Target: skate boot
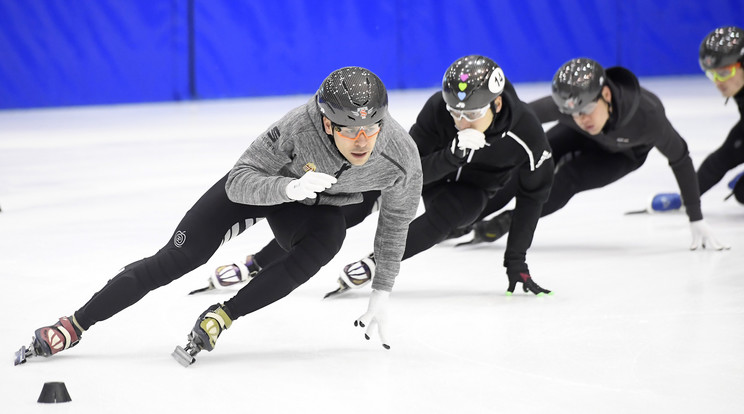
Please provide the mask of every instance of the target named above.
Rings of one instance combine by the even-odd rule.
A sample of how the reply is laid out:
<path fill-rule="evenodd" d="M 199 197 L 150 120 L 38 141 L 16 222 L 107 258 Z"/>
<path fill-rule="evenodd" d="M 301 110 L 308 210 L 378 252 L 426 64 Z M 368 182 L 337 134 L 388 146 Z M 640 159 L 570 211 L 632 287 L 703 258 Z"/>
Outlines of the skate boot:
<path fill-rule="evenodd" d="M 262 269 L 253 259 L 253 255 L 248 255 L 243 264 L 239 260 L 231 264 L 217 267 L 214 273 L 208 278 L 208 286 L 190 292 L 189 295 L 222 288 L 249 281 Z"/>
<path fill-rule="evenodd" d="M 744 172 L 742 172 L 738 174 L 728 183 L 728 188 L 732 190 L 736 187 L 737 182 L 741 179 L 742 176 L 744 176 Z"/>
<path fill-rule="evenodd" d="M 200 315 L 188 337 L 188 342 L 185 347 L 177 346 L 172 355 L 182 366 L 187 367 L 195 362 L 195 355 L 202 350 L 212 351 L 216 345 L 216 341 L 222 332 L 230 327 L 232 323 L 232 318 L 222 304 L 216 304 L 211 306 L 204 312 Z"/>
<path fill-rule="evenodd" d="M 744 204 L 744 180 L 741 179 L 742 176 L 744 176 L 744 172 L 741 172 L 732 179 L 728 184 L 728 186 L 731 191 L 729 195 L 724 198 L 724 200 L 727 200 L 733 196 L 734 196 L 737 201 Z"/>
<path fill-rule="evenodd" d="M 666 212 L 670 211 L 679 210 L 682 206 L 682 202 L 680 194 L 674 193 L 661 193 L 653 196 L 649 204 L 648 208 L 648 212 L 653 213 Z"/>
<path fill-rule="evenodd" d="M 494 242 L 509 232 L 512 215 L 512 211 L 508 210 L 499 214 L 495 217 L 489 220 L 485 220 L 475 223 L 474 228 L 474 237 L 470 241 L 457 244 L 456 247 L 466 245 L 478 244 L 485 242 Z"/>
<path fill-rule="evenodd" d="M 36 330 L 31 343 L 28 347 L 22 347 L 15 355 L 15 366 L 26 362 L 28 358 L 38 356 L 48 357 L 74 346 L 79 342 L 81 336 L 84 331 L 75 320 L 74 316 L 60 318 L 58 322 L 51 326 L 46 326 Z"/>
<path fill-rule="evenodd" d="M 461 237 L 469 233 L 473 230 L 474 225 L 471 225 L 473 224 L 460 228 L 452 230 L 447 236 L 445 240 L 453 239 Z"/>
<path fill-rule="evenodd" d="M 345 266 L 341 272 L 337 281 L 339 285 L 337 289 L 328 293 L 324 297 L 324 299 L 329 297 L 336 296 L 348 290 L 360 288 L 370 283 L 374 276 L 375 268 L 374 252 L 368 256 L 358 261 Z"/>
<path fill-rule="evenodd" d="M 684 209 L 680 193 L 657 193 L 651 197 L 645 209 L 635 210 L 625 212 L 625 215 L 646 214 L 680 211 Z"/>

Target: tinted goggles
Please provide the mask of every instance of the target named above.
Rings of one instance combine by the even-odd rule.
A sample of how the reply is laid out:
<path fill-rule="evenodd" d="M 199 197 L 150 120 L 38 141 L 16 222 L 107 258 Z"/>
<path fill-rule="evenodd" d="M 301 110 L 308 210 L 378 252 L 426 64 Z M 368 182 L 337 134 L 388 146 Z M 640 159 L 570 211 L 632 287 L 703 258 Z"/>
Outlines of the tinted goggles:
<path fill-rule="evenodd" d="M 356 126 L 352 127 L 342 126 L 334 124 L 333 127 L 339 136 L 351 140 L 357 140 L 363 133 L 367 139 L 375 137 L 381 130 L 381 123 L 376 123 L 364 126 Z"/>
<path fill-rule="evenodd" d="M 734 77 L 736 73 L 737 68 L 741 70 L 741 63 L 737 61 L 737 63 L 723 67 L 719 68 L 711 69 L 705 71 L 706 76 L 712 81 L 724 82 Z"/>
<path fill-rule="evenodd" d="M 598 105 L 599 99 L 598 97 L 597 99 L 583 106 L 580 110 L 576 111 L 575 110 L 571 111 L 567 110 L 564 108 L 560 108 L 560 111 L 563 113 L 569 114 L 573 116 L 581 116 L 588 115 L 594 112 L 594 111 Z"/>
<path fill-rule="evenodd" d="M 470 122 L 476 121 L 484 117 L 489 109 L 490 108 L 490 104 L 482 108 L 471 110 L 459 110 L 447 105 L 445 106 L 453 118 L 458 121 L 464 118 L 465 119 Z"/>

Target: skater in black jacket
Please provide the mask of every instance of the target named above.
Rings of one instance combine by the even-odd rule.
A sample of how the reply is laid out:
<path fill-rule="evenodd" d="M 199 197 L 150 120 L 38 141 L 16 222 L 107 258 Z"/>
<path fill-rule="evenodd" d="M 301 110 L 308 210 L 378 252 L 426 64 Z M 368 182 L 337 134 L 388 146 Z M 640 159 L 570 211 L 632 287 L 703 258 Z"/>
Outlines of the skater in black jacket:
<path fill-rule="evenodd" d="M 699 53 L 699 64 L 728 103 L 729 99 L 733 97 L 738 107 L 740 118 L 730 131 L 722 145 L 706 157 L 698 169 L 697 174 L 701 196 L 719 182 L 728 172 L 744 163 L 744 30 L 735 26 L 719 27 L 706 36 L 700 46 Z M 729 183 L 729 187 L 737 201 L 744 204 L 744 179 L 740 179 L 744 172 L 740 172 Z M 665 205 L 680 206 L 679 194 L 659 194 L 654 197 L 675 197 Z"/>
<path fill-rule="evenodd" d="M 403 260 L 412 257 L 446 239 L 451 232 L 470 226 L 481 215 L 490 198 L 498 194 L 507 181 L 517 183 L 509 197 L 516 197 L 516 207 L 503 262 L 508 278 L 507 294 L 511 294 L 520 282 L 524 291 L 536 294 L 550 294 L 549 290 L 541 288 L 531 277 L 526 258 L 543 204 L 548 199 L 554 168 L 549 145 L 539 121 L 528 105 L 521 101 L 500 67 L 488 57 L 471 55 L 456 60 L 445 72 L 442 91 L 432 95 L 421 110 L 410 132 L 417 145 L 422 164 L 424 183 L 422 195 L 426 211 L 410 224 Z M 237 263 L 219 267 L 211 279 L 214 286 L 224 285 L 221 280 L 245 280 L 262 266 L 266 266 L 282 255 L 273 241 L 258 253 L 247 257 L 245 265 Z M 346 266 L 340 274 L 338 290 L 328 295 L 363 286 L 372 280 L 379 265 L 374 255 L 370 255 Z M 344 208 L 347 215 L 360 218 L 372 213 L 375 198 L 365 197 L 365 203 Z"/>
<path fill-rule="evenodd" d="M 655 147 L 667 158 L 684 200 L 693 238 L 691 250 L 705 245 L 719 250 L 727 247 L 717 241 L 702 215 L 698 182 L 686 142 L 673 127 L 667 118 L 661 101 L 652 93 L 641 87 L 635 75 L 623 67 L 611 67 L 606 70 L 596 61 L 585 58 L 575 58 L 562 65 L 553 78 L 551 95 L 529 103 L 542 123 L 558 121 L 547 133 L 555 161 L 555 180 L 548 200 L 542 210 L 542 217 L 563 208 L 573 196 L 580 192 L 603 187 L 621 178 L 643 165 L 650 151 Z M 487 216 L 502 209 L 518 191 L 518 182 L 511 181 L 506 185 L 509 190 L 501 192 L 491 200 L 475 226 L 473 242 L 494 241 L 508 232 L 515 212 L 506 210 L 490 220 L 482 220 Z"/>

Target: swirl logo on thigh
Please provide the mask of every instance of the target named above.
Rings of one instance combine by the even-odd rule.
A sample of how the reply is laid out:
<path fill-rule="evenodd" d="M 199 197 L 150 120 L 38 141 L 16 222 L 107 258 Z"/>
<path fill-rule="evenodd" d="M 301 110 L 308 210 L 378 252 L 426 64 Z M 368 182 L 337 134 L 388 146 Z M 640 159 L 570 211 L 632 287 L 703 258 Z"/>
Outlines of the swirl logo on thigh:
<path fill-rule="evenodd" d="M 174 242 L 175 246 L 179 248 L 183 246 L 185 244 L 186 238 L 186 233 L 183 231 L 177 231 L 175 234 L 174 238 Z"/>

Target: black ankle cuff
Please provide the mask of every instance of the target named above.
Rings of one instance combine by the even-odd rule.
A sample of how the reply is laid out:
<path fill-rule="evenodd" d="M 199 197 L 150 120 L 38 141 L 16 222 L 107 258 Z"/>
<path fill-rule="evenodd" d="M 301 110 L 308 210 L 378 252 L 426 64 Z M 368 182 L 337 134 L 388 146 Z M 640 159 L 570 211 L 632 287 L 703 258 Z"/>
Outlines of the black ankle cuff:
<path fill-rule="evenodd" d="M 234 321 L 236 319 L 233 317 L 233 313 L 230 310 L 225 304 L 222 304 L 218 306 L 220 306 L 230 319 Z"/>

